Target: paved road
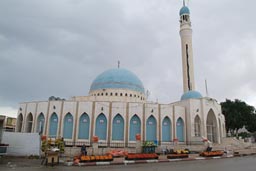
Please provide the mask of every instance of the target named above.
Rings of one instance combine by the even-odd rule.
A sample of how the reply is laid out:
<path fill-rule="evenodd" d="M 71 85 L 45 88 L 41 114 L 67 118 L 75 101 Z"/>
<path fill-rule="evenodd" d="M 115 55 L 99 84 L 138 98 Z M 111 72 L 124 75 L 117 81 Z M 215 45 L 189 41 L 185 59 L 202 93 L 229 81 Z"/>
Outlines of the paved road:
<path fill-rule="evenodd" d="M 22 166 L 0 165 L 0 171 L 7 171 L 11 170 L 24 171 L 62 171 L 82 171 L 86 170 L 93 171 L 121 171 L 119 170 L 126 171 L 182 171 L 244 171 L 256 171 L 256 166 L 255 164 L 256 160 L 256 156 L 249 156 L 247 157 L 242 157 L 223 159 L 206 160 L 188 161 L 161 163 L 138 164 L 132 165 L 121 165 L 99 166 L 92 166 L 80 167 L 76 166 L 71 167 L 63 166 L 47 167 L 43 166 L 32 166 L 34 167 Z"/>

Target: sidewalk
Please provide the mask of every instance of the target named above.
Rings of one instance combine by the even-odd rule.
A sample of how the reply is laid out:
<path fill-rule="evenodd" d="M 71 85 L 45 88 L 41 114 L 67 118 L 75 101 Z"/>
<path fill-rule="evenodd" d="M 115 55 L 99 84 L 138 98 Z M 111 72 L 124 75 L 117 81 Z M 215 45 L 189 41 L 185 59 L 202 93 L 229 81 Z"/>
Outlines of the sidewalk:
<path fill-rule="evenodd" d="M 0 167 L 6 166 L 11 168 L 20 167 L 40 167 L 41 165 L 41 159 L 32 159 L 28 157 L 22 157 L 6 156 L 0 156 Z"/>
<path fill-rule="evenodd" d="M 223 156 L 213 157 L 202 157 L 198 155 L 200 154 L 189 154 L 189 158 L 175 159 L 167 159 L 167 155 L 159 155 L 159 157 L 158 159 L 150 160 L 126 160 L 122 157 L 118 158 L 114 158 L 114 160 L 110 162 L 93 162 L 83 163 L 79 163 L 78 166 L 89 166 L 108 165 L 125 165 L 134 164 L 151 163 L 170 162 L 186 161 L 199 160 L 204 160 L 219 159 L 226 158 L 239 157 L 252 155 L 256 155 L 256 151 L 251 149 L 240 149 L 242 150 L 234 151 L 229 151 L 225 154 Z"/>

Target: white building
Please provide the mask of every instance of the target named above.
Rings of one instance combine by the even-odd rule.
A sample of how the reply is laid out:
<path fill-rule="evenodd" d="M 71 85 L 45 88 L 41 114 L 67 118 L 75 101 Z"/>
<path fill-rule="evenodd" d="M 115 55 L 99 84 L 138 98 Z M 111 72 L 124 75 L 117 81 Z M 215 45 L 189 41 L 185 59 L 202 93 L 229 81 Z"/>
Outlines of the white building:
<path fill-rule="evenodd" d="M 156 141 L 160 144 L 167 144 L 172 142 L 177 139 L 182 144 L 195 144 L 202 141 L 202 136 L 207 138 L 215 143 L 221 143 L 221 139 L 226 136 L 224 115 L 221 112 L 221 106 L 214 99 L 207 97 L 203 97 L 199 92 L 195 91 L 192 44 L 192 33 L 189 8 L 184 4 L 180 11 L 180 32 L 182 52 L 183 81 L 184 93 L 181 97 L 180 101 L 168 104 L 163 104 L 147 102 L 143 84 L 137 76 L 128 70 L 119 68 L 107 70 L 98 76 L 92 83 L 88 96 L 81 96 L 73 97 L 68 100 L 56 100 L 29 102 L 21 103 L 18 113 L 16 131 L 19 132 L 39 132 L 52 138 L 59 137 L 63 137 L 66 142 L 80 142 L 89 145 L 92 141 L 92 136 L 98 136 L 100 144 L 107 145 L 117 143 L 122 143 L 126 146 L 132 145 L 136 141 L 135 135 L 140 133 L 142 141 Z"/>

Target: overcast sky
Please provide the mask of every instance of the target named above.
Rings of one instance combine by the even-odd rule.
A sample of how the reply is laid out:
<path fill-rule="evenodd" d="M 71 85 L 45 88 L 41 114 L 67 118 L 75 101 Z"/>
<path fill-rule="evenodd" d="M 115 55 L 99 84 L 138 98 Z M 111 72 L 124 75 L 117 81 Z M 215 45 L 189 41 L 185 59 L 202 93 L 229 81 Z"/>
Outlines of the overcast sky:
<path fill-rule="evenodd" d="M 182 0 L 51 0 L 1 0 L 0 5 L 0 114 L 16 116 L 20 102 L 46 100 L 52 95 L 67 99 L 73 96 L 87 95 L 92 82 L 97 75 L 108 69 L 117 67 L 117 61 L 121 60 L 121 67 L 129 70 L 136 74 L 142 81 L 146 90 L 150 91 L 149 100 L 161 103 L 170 103 L 179 100 L 183 93 L 181 55 L 179 31 L 179 11 L 182 6 Z M 238 98 L 245 101 L 249 104 L 256 106 L 256 29 L 255 14 L 256 0 L 215 0 L 211 1 L 199 0 L 190 0 L 188 5 L 190 9 L 193 33 L 193 43 L 196 89 L 205 97 L 205 79 L 207 79 L 209 95 L 221 102 L 227 98 L 232 99 Z"/>

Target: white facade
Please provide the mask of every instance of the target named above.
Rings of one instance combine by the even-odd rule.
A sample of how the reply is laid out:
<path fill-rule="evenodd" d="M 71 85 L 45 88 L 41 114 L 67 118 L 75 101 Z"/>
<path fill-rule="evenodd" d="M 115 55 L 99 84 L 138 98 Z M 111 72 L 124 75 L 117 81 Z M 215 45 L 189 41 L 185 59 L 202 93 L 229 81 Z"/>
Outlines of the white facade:
<path fill-rule="evenodd" d="M 54 113 L 56 113 L 58 117 L 58 127 L 56 135 L 53 137 L 65 137 L 63 130 L 64 130 L 64 116 L 69 113 L 73 116 L 72 138 L 65 138 L 65 141 L 74 142 L 82 142 L 87 144 L 92 141 L 92 136 L 96 136 L 95 129 L 96 119 L 100 114 L 104 114 L 106 117 L 108 124 L 107 123 L 106 139 L 102 140 L 100 138 L 100 142 L 109 144 L 114 142 L 125 143 L 133 143 L 136 141 L 130 141 L 130 127 L 129 123 L 135 114 L 141 119 L 141 133 L 142 141 L 153 140 L 148 138 L 147 137 L 147 121 L 150 116 L 154 117 L 156 121 L 156 141 L 161 142 L 163 141 L 163 133 L 161 129 L 165 117 L 169 118 L 171 122 L 171 128 L 170 130 L 171 136 L 168 142 L 171 142 L 178 137 L 177 126 L 177 120 L 181 118 L 184 123 L 183 139 L 179 143 L 187 143 L 191 144 L 200 142 L 203 139 L 200 137 L 207 137 L 214 142 L 219 143 L 221 142 L 221 138 L 226 136 L 225 132 L 225 119 L 221 112 L 220 106 L 214 99 L 206 98 L 199 99 L 190 99 L 169 104 L 147 103 L 99 101 L 76 101 L 72 100 L 60 101 L 31 102 L 21 103 L 21 110 L 19 111 L 18 118 L 23 117 L 23 121 L 17 120 L 23 124 L 17 124 L 16 130 L 20 130 L 19 125 L 22 125 L 22 132 L 38 132 L 37 126 L 39 126 L 37 121 L 40 113 L 43 113 L 46 121 L 41 134 L 49 136 L 50 122 L 50 116 Z M 113 118 L 118 114 L 120 114 L 124 120 L 124 136 L 122 140 L 112 140 L 113 131 L 112 128 L 113 122 Z M 79 123 L 79 119 L 83 113 L 88 114 L 90 121 L 89 139 L 78 139 Z M 207 130 L 207 120 L 210 114 L 213 114 L 214 132 Z M 195 133 L 195 119 L 198 115 L 200 119 L 200 129 L 197 135 Z M 30 127 L 31 121 L 27 118 L 33 115 L 32 122 L 33 127 Z"/>

